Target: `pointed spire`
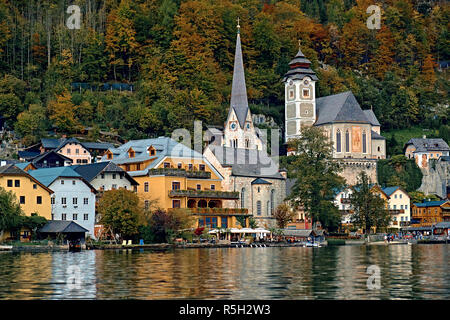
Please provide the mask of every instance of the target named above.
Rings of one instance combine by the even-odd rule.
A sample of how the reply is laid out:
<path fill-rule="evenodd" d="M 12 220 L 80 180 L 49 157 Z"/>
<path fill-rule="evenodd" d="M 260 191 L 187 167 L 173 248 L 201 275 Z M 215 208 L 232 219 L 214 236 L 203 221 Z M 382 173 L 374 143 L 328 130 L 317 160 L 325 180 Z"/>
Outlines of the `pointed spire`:
<path fill-rule="evenodd" d="M 230 113 L 232 109 L 234 109 L 241 127 L 243 129 L 248 112 L 248 104 L 244 70 L 242 52 L 241 46 L 239 18 L 238 18 L 236 47 L 235 56 L 232 86 L 230 105 Z"/>

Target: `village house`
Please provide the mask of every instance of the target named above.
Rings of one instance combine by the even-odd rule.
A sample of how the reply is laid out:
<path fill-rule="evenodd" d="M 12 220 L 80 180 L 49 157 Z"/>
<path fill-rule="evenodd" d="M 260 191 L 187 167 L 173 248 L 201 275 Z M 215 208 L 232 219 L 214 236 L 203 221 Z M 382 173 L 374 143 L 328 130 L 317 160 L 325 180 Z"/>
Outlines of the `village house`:
<path fill-rule="evenodd" d="M 13 163 L 5 166 L 0 167 L 0 186 L 7 191 L 12 191 L 15 195 L 20 206 L 26 216 L 36 215 L 44 217 L 48 220 L 51 219 L 51 197 L 54 192 L 49 187 L 45 185 L 26 172 L 18 168 Z M 29 239 L 30 234 L 29 230 L 22 230 L 20 238 L 23 242 Z M 5 239 L 12 236 L 8 231 L 0 236 L 0 240 Z"/>
<path fill-rule="evenodd" d="M 69 166 L 72 164 L 73 160 L 59 153 L 54 150 L 49 151 L 45 152 L 34 157 L 25 162 L 20 162 L 15 165 L 25 171 L 41 168 L 45 168 L 65 166 Z"/>
<path fill-rule="evenodd" d="M 447 143 L 441 138 L 432 139 L 424 137 L 422 138 L 413 138 L 408 141 L 405 145 L 404 149 L 406 157 L 410 159 L 414 159 L 419 168 L 424 169 L 428 169 L 430 160 L 438 160 L 442 156 L 449 156 L 450 149 Z"/>
<path fill-rule="evenodd" d="M 389 228 L 401 229 L 400 228 L 408 226 L 410 223 L 411 216 L 410 213 L 410 198 L 408 194 L 405 190 L 398 186 L 389 187 L 383 188 L 384 193 L 388 196 L 388 205 L 389 211 L 391 215 L 391 220 Z"/>
<path fill-rule="evenodd" d="M 351 186 L 347 186 L 343 188 L 335 191 L 335 197 L 333 203 L 338 208 L 341 218 L 341 225 L 343 229 L 349 230 L 353 228 L 352 217 L 354 213 L 354 209 L 351 203 L 351 198 L 353 194 L 353 190 Z M 386 209 L 389 210 L 389 201 L 390 197 L 386 193 L 378 184 L 374 184 L 370 186 L 370 191 L 376 195 L 380 196 L 384 200 Z M 391 222 L 388 228 L 392 228 L 392 218 Z"/>
<path fill-rule="evenodd" d="M 442 200 L 440 201 L 427 201 L 420 203 L 413 203 L 411 207 L 412 211 L 411 226 L 414 227 L 429 227 L 435 224 L 442 222 L 450 222 L 450 200 Z"/>
<path fill-rule="evenodd" d="M 188 208 L 197 218 L 196 226 L 212 228 L 232 228 L 238 226 L 237 219 L 243 217 L 247 226 L 249 215 L 248 210 L 239 206 L 239 192 L 224 192 L 221 183 L 223 177 L 203 155 L 168 137 L 161 137 L 153 139 L 132 140 L 117 148 L 109 149 L 101 161 L 111 161 L 126 171 L 139 185 L 134 187 L 146 210 L 157 208 L 167 210 L 179 208 Z M 225 206 L 227 200 L 231 200 L 231 206 Z"/>
<path fill-rule="evenodd" d="M 64 138 L 66 137 L 60 139 L 44 138 L 37 144 L 29 147 L 24 150 L 17 152 L 21 161 L 28 161 L 40 155 L 49 151 L 54 151 L 66 157 L 71 159 L 73 164 L 86 164 L 98 161 L 107 149 L 113 147 L 113 145 L 109 143 L 89 142 L 82 142 L 75 138 Z"/>
<path fill-rule="evenodd" d="M 51 209 L 51 220 L 73 221 L 89 231 L 88 234 L 90 237 L 94 237 L 96 191 L 94 187 L 71 167 L 56 167 L 54 168 L 45 168 L 27 171 L 31 176 L 45 186 L 54 192 L 51 198 L 51 204 L 47 206 Z"/>

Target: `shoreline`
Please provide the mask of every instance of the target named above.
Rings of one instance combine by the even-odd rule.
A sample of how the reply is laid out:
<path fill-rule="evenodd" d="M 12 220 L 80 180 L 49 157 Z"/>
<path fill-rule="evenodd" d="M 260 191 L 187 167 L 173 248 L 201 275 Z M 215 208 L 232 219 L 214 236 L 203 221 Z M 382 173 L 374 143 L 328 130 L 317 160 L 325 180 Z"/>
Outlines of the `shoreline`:
<path fill-rule="evenodd" d="M 242 244 L 213 244 L 209 243 L 177 244 L 167 244 L 169 243 L 139 245 L 140 244 L 130 245 L 123 245 L 119 244 L 109 245 L 108 244 L 102 245 L 97 244 L 83 246 L 83 250 L 148 250 L 188 249 L 207 248 L 260 248 L 283 247 L 295 247 L 316 248 L 318 247 L 307 246 L 303 243 L 280 243 Z M 52 252 L 69 251 L 68 245 L 55 245 L 51 246 L 45 245 L 25 245 L 23 246 L 15 246 L 10 250 L 5 250 L 0 252 Z M 364 243 L 364 241 L 346 241 L 340 244 L 334 243 L 329 243 L 325 242 L 320 243 L 320 247 L 333 246 L 341 246 L 382 245 L 407 245 L 410 243 L 404 242 L 396 242 L 386 243 L 381 241 L 377 242 Z M 410 244 L 448 244 L 448 242 L 442 241 L 429 241 L 420 241 Z"/>

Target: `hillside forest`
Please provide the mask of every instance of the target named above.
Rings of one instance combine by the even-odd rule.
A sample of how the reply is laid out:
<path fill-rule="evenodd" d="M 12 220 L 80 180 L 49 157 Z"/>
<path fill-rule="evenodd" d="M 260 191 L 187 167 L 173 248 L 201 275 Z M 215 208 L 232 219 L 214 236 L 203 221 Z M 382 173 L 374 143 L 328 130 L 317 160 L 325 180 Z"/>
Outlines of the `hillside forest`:
<path fill-rule="evenodd" d="M 86 135 L 95 140 L 102 129 L 130 139 L 168 135 L 176 128 L 192 129 L 194 119 L 203 121 L 203 125 L 223 125 L 229 105 L 237 22 L 239 16 L 249 102 L 252 112 L 268 115 L 283 129 L 284 109 L 284 85 L 281 80 L 298 49 L 298 39 L 318 78 L 317 97 L 352 90 L 363 109 L 372 108 L 382 125 L 382 132 L 393 132 L 414 127 L 434 128 L 433 135 L 449 138 L 448 118 L 449 80 L 445 62 L 450 61 L 450 40 L 449 29 L 450 5 L 444 1 L 400 0 L 371 1 L 367 0 L 225 0 L 221 1 L 205 0 L 0 0 L 0 113 L 25 145 L 29 145 L 48 135 Z M 374 3 L 381 8 L 381 28 L 370 30 L 366 25 L 368 7 Z M 80 29 L 69 29 L 67 7 L 75 4 L 81 8 Z M 395 143 L 389 140 L 387 145 L 395 149 Z M 113 85 L 128 89 L 112 90 Z"/>

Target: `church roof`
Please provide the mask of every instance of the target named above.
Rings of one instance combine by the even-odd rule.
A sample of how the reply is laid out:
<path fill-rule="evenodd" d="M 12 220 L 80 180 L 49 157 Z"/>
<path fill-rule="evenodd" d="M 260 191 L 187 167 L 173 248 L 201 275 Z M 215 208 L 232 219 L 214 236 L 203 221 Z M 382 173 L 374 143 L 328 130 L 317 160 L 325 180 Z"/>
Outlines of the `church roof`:
<path fill-rule="evenodd" d="M 273 160 L 269 157 L 265 151 L 253 149 L 235 148 L 213 145 L 209 145 L 208 147 L 222 166 L 227 167 L 232 167 L 232 175 L 237 176 L 272 179 L 285 179 L 281 174 L 278 167 Z"/>
<path fill-rule="evenodd" d="M 372 140 L 385 140 L 385 137 L 382 136 L 376 132 L 372 130 L 371 132 L 371 136 Z"/>
<path fill-rule="evenodd" d="M 381 126 L 374 113 L 371 109 L 366 109 L 368 110 L 363 110 L 363 111 L 365 114 L 368 121 L 374 126 Z"/>
<path fill-rule="evenodd" d="M 233 76 L 232 85 L 231 97 L 230 102 L 230 107 L 229 114 L 233 109 L 239 121 L 240 126 L 243 128 L 249 111 L 247 96 L 245 78 L 241 46 L 240 33 L 237 34 L 235 56 Z"/>
<path fill-rule="evenodd" d="M 318 116 L 315 125 L 321 125 L 329 123 L 342 122 L 371 123 L 368 119 L 351 91 L 347 91 L 345 92 L 316 99 L 317 112 Z"/>

